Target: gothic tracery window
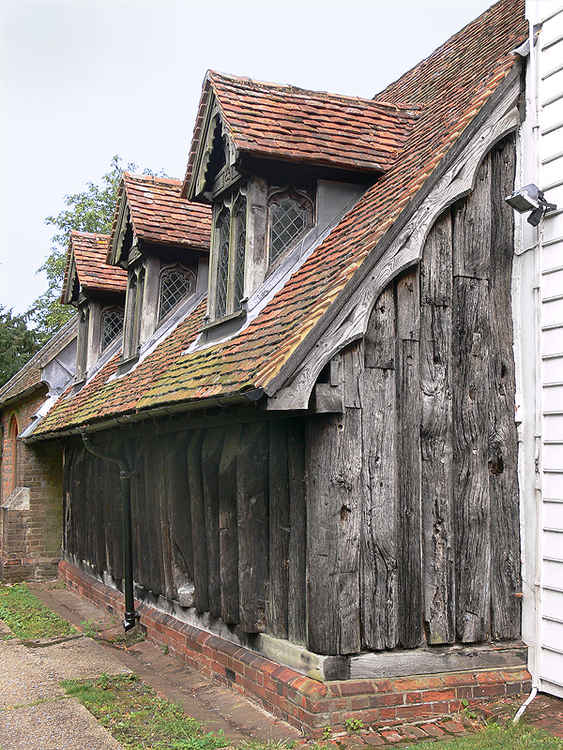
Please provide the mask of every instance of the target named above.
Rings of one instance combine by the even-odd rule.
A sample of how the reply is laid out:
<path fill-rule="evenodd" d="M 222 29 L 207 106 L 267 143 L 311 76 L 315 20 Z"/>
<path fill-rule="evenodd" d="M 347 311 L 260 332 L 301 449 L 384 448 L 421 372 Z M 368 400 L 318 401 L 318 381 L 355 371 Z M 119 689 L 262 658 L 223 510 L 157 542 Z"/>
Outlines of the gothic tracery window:
<path fill-rule="evenodd" d="M 179 304 L 184 299 L 194 291 L 195 283 L 195 278 L 192 272 L 182 268 L 181 267 L 165 269 L 162 273 L 160 279 L 159 314 L 160 321 Z"/>
<path fill-rule="evenodd" d="M 270 199 L 269 208 L 269 259 L 270 265 L 276 262 L 281 256 L 312 224 L 312 207 L 310 201 L 305 197 L 292 192 L 283 192 L 275 195 Z"/>
<path fill-rule="evenodd" d="M 234 214 L 234 241 L 235 245 L 234 254 L 234 294 L 233 305 L 234 309 L 239 309 L 241 305 L 241 301 L 244 297 L 245 252 L 246 248 L 246 197 L 240 196 L 237 201 Z"/>
<path fill-rule="evenodd" d="M 227 303 L 229 279 L 230 213 L 227 209 L 223 209 L 217 221 L 217 264 L 216 297 L 215 314 L 217 318 L 223 317 L 227 311 Z"/>

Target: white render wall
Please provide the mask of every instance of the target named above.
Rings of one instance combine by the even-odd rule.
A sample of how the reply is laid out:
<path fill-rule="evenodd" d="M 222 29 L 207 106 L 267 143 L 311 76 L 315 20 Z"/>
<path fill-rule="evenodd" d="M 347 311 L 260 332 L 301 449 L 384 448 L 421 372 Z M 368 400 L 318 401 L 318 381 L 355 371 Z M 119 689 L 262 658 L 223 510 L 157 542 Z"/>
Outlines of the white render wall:
<path fill-rule="evenodd" d="M 535 530 L 537 540 L 531 545 L 535 559 L 535 609 L 525 602 L 524 619 L 534 610 L 535 630 L 530 657 L 530 668 L 540 690 L 563 697 L 563 0 L 531 0 L 527 7 L 528 18 L 536 29 L 537 37 L 530 62 L 528 101 L 530 119 L 528 131 L 523 140 L 524 151 L 528 146 L 527 176 L 544 190 L 548 201 L 557 204 L 558 210 L 547 215 L 537 231 L 531 233 L 523 228 L 522 232 L 536 248 L 531 253 L 535 258 L 537 297 L 534 312 L 537 345 L 535 410 L 536 516 L 532 523 L 528 513 L 525 534 L 529 538 Z M 531 572 L 534 565 L 530 550 L 524 541 L 524 568 Z M 524 505 L 532 506 L 529 499 L 523 498 Z"/>

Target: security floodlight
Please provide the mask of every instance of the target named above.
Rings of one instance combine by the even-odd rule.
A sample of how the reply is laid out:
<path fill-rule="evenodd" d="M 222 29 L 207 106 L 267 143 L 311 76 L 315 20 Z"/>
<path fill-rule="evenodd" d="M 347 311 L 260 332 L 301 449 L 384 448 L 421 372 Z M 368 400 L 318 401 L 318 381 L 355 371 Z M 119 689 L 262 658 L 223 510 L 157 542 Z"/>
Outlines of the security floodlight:
<path fill-rule="evenodd" d="M 534 184 L 528 184 L 505 198 L 505 200 L 512 208 L 521 213 L 531 212 L 527 220 L 532 226 L 537 226 L 545 213 L 556 210 L 557 206 L 546 201 L 544 197 L 544 193 Z"/>

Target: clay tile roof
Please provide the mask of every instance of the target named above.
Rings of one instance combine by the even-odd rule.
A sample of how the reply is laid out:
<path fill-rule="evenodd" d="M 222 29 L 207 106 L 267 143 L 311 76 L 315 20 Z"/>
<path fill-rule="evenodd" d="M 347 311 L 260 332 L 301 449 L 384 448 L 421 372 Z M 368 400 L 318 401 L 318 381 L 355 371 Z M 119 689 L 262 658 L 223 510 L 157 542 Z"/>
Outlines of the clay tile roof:
<path fill-rule="evenodd" d="M 67 287 L 72 261 L 74 259 L 79 282 L 83 289 L 108 292 L 125 292 L 127 284 L 127 271 L 107 264 L 106 260 L 110 239 L 109 235 L 95 233 L 72 231 L 63 287 L 63 292 Z"/>
<path fill-rule="evenodd" d="M 418 114 L 417 107 L 380 101 L 307 90 L 292 86 L 269 83 L 208 71 L 205 79 L 185 177 L 183 194 L 187 194 L 202 131 L 202 125 L 210 92 L 214 94 L 218 102 L 223 121 L 234 144 L 239 151 L 258 157 L 347 170 L 357 170 L 365 172 L 382 172 L 388 170 L 404 143 Z"/>
<path fill-rule="evenodd" d="M 323 327 L 326 315 L 372 251 L 417 194 L 485 104 L 518 64 L 518 58 L 510 52 L 527 38 L 527 25 L 524 15 L 524 0 L 500 0 L 381 94 L 382 98 L 403 100 L 406 96 L 425 105 L 402 151 L 393 165 L 365 194 L 286 282 L 251 323 L 230 339 L 186 354 L 186 348 L 202 325 L 205 303 L 159 344 L 134 372 L 117 380 L 108 378 L 117 364 L 108 365 L 75 397 L 61 398 L 37 429 L 36 434 L 55 434 L 59 430 L 102 419 L 117 413 L 136 412 L 158 406 L 238 393 L 253 388 L 268 388 L 285 364 L 314 338 L 317 324 Z"/>
<path fill-rule="evenodd" d="M 190 202 L 181 196 L 182 181 L 175 179 L 133 174 L 125 172 L 120 188 L 120 197 L 125 191 L 134 233 L 141 239 L 158 243 L 180 245 L 208 251 L 210 242 L 211 220 L 211 211 L 208 206 Z M 114 221 L 114 232 L 117 220 L 117 215 Z"/>

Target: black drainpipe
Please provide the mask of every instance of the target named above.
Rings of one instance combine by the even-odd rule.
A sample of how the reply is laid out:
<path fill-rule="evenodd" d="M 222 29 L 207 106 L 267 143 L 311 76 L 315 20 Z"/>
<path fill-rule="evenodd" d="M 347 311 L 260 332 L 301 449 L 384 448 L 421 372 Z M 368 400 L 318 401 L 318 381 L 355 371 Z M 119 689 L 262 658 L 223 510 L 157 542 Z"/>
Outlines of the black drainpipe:
<path fill-rule="evenodd" d="M 103 455 L 91 446 L 90 439 L 83 429 L 80 433 L 85 449 L 91 454 L 103 460 L 109 461 L 118 465 L 120 474 L 120 488 L 122 511 L 122 532 L 123 554 L 124 582 L 125 612 L 123 623 L 125 633 L 133 628 L 139 619 L 139 615 L 135 612 L 133 585 L 132 545 L 131 494 L 131 477 L 133 473 L 126 460 Z"/>

